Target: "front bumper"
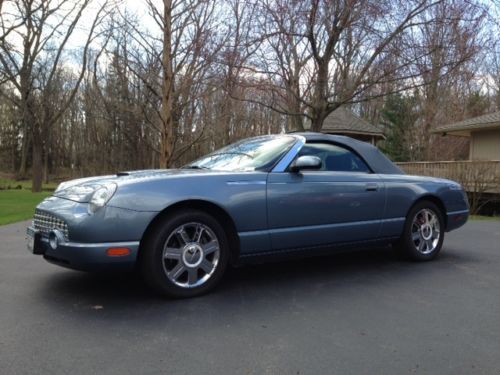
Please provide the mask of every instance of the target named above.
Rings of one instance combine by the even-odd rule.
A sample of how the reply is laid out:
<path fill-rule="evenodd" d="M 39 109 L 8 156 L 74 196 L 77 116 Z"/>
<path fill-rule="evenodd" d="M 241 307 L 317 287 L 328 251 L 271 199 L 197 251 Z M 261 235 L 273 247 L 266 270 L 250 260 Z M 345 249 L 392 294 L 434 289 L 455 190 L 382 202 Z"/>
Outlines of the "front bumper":
<path fill-rule="evenodd" d="M 76 202 L 56 197 L 48 197 L 37 206 L 33 224 L 28 230 L 28 244 L 32 244 L 32 252 L 41 255 L 48 261 L 64 267 L 81 270 L 90 271 L 109 269 L 130 269 L 135 266 L 140 240 L 149 224 L 157 214 L 156 212 L 142 212 L 110 206 L 106 206 L 92 214 L 88 214 L 88 204 Z M 117 256 L 109 256 L 106 251 L 111 248 L 124 248 L 129 249 L 127 255 Z M 49 243 L 49 234 L 57 230 L 61 234 L 56 247 L 51 247 Z"/>
<path fill-rule="evenodd" d="M 139 245 L 139 241 L 96 243 L 83 243 L 66 241 L 58 242 L 55 248 L 51 247 L 48 237 L 40 235 L 33 227 L 29 227 L 27 231 L 28 249 L 35 254 L 42 255 L 46 261 L 65 267 L 85 271 L 118 270 L 132 270 L 136 262 Z M 130 250 L 130 254 L 123 256 L 108 256 L 107 251 L 111 248 L 125 248 Z"/>

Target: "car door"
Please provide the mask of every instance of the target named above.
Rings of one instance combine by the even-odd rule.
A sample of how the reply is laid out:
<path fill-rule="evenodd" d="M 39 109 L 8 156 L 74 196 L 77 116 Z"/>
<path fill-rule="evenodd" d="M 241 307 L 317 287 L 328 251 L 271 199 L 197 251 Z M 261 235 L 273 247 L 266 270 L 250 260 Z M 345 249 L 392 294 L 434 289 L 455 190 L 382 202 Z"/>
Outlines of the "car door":
<path fill-rule="evenodd" d="M 268 177 L 267 194 L 268 223 L 272 246 L 274 250 L 364 241 L 376 238 L 379 234 L 385 207 L 385 196 L 384 185 L 378 175 L 373 173 L 364 161 L 353 151 L 336 144 L 317 142 L 305 144 L 298 155 L 314 155 L 322 160 L 321 170 L 294 172 L 271 172 Z"/>

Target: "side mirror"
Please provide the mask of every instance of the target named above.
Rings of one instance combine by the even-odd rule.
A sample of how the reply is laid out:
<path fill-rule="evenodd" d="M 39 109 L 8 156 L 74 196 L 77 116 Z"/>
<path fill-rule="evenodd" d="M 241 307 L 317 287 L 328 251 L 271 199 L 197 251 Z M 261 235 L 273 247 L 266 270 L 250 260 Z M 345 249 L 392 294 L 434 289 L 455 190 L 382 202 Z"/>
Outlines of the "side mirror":
<path fill-rule="evenodd" d="M 290 167 L 290 171 L 294 173 L 300 172 L 302 170 L 316 170 L 320 169 L 322 165 L 322 161 L 319 157 L 310 155 L 303 155 L 305 156 L 301 156 L 294 161 Z"/>

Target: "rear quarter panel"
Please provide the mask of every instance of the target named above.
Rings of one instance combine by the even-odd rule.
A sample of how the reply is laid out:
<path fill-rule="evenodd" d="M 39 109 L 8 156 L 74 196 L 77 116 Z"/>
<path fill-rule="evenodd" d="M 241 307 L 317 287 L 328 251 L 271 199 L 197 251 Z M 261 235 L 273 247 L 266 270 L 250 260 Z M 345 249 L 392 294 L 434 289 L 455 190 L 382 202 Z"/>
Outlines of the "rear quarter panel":
<path fill-rule="evenodd" d="M 458 184 L 449 180 L 418 176 L 404 175 L 380 175 L 385 185 L 387 197 L 382 229 L 382 236 L 389 237 L 393 237 L 401 235 L 406 217 L 410 209 L 417 201 L 426 197 L 433 197 L 438 199 L 442 204 L 444 208 L 445 221 L 450 214 L 458 212 L 468 211 L 468 204 L 466 196 L 461 189 L 457 189 Z M 454 229 L 450 224 L 446 230 Z"/>

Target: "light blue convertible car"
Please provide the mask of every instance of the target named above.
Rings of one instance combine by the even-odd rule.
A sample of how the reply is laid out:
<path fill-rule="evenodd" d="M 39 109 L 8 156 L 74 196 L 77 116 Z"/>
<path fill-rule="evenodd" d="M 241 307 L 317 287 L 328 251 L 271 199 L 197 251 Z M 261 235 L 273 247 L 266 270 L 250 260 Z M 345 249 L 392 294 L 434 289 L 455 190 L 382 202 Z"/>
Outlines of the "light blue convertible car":
<path fill-rule="evenodd" d="M 164 294 L 177 297 L 189 297 L 209 291 L 219 282 L 228 266 L 258 260 L 299 255 L 308 256 L 373 244 L 392 244 L 415 260 L 432 260 L 441 250 L 445 232 L 458 228 L 467 221 L 469 210 L 466 194 L 459 184 L 448 180 L 406 175 L 377 149 L 369 144 L 346 137 L 311 133 L 295 133 L 250 138 L 226 147 L 176 170 L 143 170 L 62 182 L 53 195 L 37 206 L 32 226 L 27 229 L 29 249 L 52 263 L 79 270 L 126 269 L 138 268 L 149 283 Z"/>

